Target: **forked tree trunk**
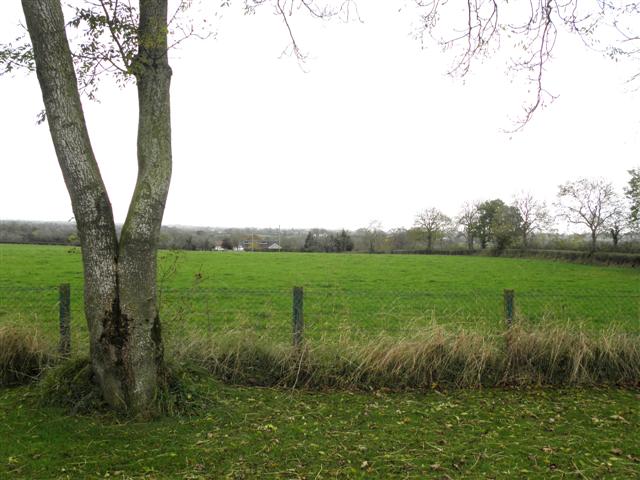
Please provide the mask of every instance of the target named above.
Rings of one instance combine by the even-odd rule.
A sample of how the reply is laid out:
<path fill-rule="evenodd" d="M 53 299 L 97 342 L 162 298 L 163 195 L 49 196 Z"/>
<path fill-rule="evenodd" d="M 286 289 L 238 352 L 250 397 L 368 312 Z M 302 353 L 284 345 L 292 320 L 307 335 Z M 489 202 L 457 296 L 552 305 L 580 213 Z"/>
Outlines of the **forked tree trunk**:
<path fill-rule="evenodd" d="M 621 229 L 615 226 L 610 229 L 610 232 L 612 239 L 614 249 L 616 249 L 618 245 L 620 237 L 620 233 Z"/>
<path fill-rule="evenodd" d="M 59 0 L 22 0 L 52 139 L 73 207 L 83 254 L 85 311 L 90 335 L 90 353 L 94 376 L 106 401 L 112 406 L 138 412 L 148 410 L 163 380 L 163 351 L 156 291 L 156 262 L 157 244 L 171 173 L 171 154 L 169 92 L 171 73 L 167 58 L 167 0 L 141 0 L 139 34 L 141 46 L 134 65 L 139 97 L 138 158 L 138 178 L 127 218 L 118 241 L 110 202 L 91 145 L 82 108 Z"/>

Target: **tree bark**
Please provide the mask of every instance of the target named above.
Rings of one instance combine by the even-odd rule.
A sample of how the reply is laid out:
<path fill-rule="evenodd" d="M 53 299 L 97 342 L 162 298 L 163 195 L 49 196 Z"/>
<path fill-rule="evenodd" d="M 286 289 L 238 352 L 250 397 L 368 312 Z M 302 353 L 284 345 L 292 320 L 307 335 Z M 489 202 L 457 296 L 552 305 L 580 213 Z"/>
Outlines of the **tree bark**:
<path fill-rule="evenodd" d="M 71 199 L 83 255 L 85 312 L 90 335 L 90 353 L 94 377 L 106 401 L 114 407 L 140 412 L 150 408 L 163 379 L 163 353 L 156 293 L 156 257 L 159 234 L 171 173 L 171 151 L 169 89 L 171 72 L 167 59 L 167 0 L 144 0 L 140 1 L 139 52 L 135 64 L 139 101 L 138 154 L 139 171 L 135 190 L 121 237 L 118 242 L 110 201 L 93 152 L 80 99 L 72 58 L 65 30 L 64 18 L 59 0 L 21 0 L 33 48 L 37 74 L 41 88 L 51 135 L 60 167 Z"/>
<path fill-rule="evenodd" d="M 139 51 L 133 67 L 137 81 L 139 116 L 137 144 L 138 170 L 137 182 L 126 220 L 121 233 L 118 268 L 121 312 L 126 321 L 129 331 L 128 359 L 134 379 L 129 390 L 129 406 L 136 410 L 143 409 L 155 396 L 157 388 L 157 379 L 163 376 L 163 351 L 160 322 L 157 304 L 156 268 L 157 264 L 157 245 L 170 181 L 172 165 L 170 111 L 170 90 L 171 70 L 167 57 L 167 0 L 142 0 L 140 4 Z"/>

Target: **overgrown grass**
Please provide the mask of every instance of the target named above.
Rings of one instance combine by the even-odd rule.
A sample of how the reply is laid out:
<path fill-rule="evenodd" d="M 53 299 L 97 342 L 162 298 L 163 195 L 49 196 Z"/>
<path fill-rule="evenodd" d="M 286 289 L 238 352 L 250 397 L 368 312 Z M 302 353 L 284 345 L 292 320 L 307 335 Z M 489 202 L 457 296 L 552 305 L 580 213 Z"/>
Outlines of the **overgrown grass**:
<path fill-rule="evenodd" d="M 44 369 L 37 391 L 40 406 L 50 406 L 63 408 L 72 415 L 79 414 L 100 414 L 115 413 L 124 418 L 131 417 L 127 411 L 113 411 L 103 400 L 99 390 L 94 381 L 90 361 L 84 357 L 78 357 L 71 359 L 66 359 Z M 142 419 L 148 419 L 156 417 L 180 415 L 198 413 L 204 406 L 198 402 L 199 392 L 194 386 L 199 377 L 207 375 L 207 371 L 198 371 L 188 366 L 179 366 L 170 360 L 165 364 L 165 369 L 155 401 L 147 411 L 136 413 L 135 418 Z"/>
<path fill-rule="evenodd" d="M 183 335 L 175 342 L 170 342 L 172 357 L 181 363 L 198 365 L 224 381 L 239 384 L 268 386 L 373 390 L 382 388 L 395 389 L 469 388 L 509 386 L 574 385 L 613 385 L 640 386 L 640 336 L 613 330 L 596 334 L 557 327 L 527 329 L 516 326 L 501 335 L 489 335 L 473 330 L 453 330 L 435 325 L 431 328 L 415 331 L 410 337 L 402 338 L 380 335 L 371 338 L 367 341 L 352 341 L 348 335 L 335 342 L 325 341 L 309 342 L 298 348 L 283 344 L 274 344 L 259 335 L 239 331 L 221 335 L 202 334 Z"/>
<path fill-rule="evenodd" d="M 239 331 L 211 334 L 196 331 L 169 338 L 167 352 L 168 364 L 181 366 L 169 369 L 160 401 L 161 409 L 170 409 L 181 401 L 178 377 L 182 369 L 192 367 L 206 371 L 215 378 L 234 384 L 321 389 L 327 388 L 368 390 L 387 389 L 477 388 L 486 387 L 556 385 L 560 386 L 593 385 L 640 386 L 640 335 L 613 330 L 597 333 L 571 330 L 554 326 L 529 329 L 516 325 L 502 335 L 490 335 L 472 330 L 453 330 L 435 325 L 430 328 L 417 331 L 410 337 L 402 338 L 379 335 L 364 342 L 345 335 L 337 341 L 308 342 L 299 347 L 274 342 L 253 332 Z M 20 332 L 14 329 L 1 329 L 0 334 L 0 368 L 4 385 L 23 383 L 37 377 L 52 360 L 45 343 L 33 332 Z M 76 410 L 94 399 L 93 391 L 87 388 L 90 378 L 90 365 L 77 360 L 52 370 L 43 382 L 51 396 L 66 398 Z"/>
<path fill-rule="evenodd" d="M 0 387 L 23 384 L 36 380 L 46 366 L 52 363 L 53 359 L 52 349 L 35 328 L 18 327 L 10 325 L 0 326 Z"/>

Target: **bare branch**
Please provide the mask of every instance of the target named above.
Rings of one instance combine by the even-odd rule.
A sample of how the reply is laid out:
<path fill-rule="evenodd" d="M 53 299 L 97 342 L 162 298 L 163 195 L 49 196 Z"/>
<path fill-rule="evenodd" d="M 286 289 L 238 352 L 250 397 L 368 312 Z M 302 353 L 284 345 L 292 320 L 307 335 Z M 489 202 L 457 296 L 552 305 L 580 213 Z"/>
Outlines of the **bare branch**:
<path fill-rule="evenodd" d="M 601 52 L 614 59 L 625 58 L 640 61 L 640 1 L 621 4 L 604 0 L 596 0 L 596 6 L 575 0 L 530 0 L 526 2 L 500 2 L 496 0 L 467 0 L 462 3 L 437 0 L 414 0 L 422 14 L 422 25 L 418 35 L 423 44 L 425 33 L 435 39 L 444 50 L 456 50 L 449 74 L 462 77 L 468 74 L 474 62 L 482 59 L 497 50 L 504 39 L 508 40 L 516 57 L 511 59 L 508 69 L 512 74 L 525 73 L 527 81 L 533 86 L 530 96 L 524 103 L 524 113 L 507 132 L 519 131 L 531 120 L 536 112 L 558 98 L 545 87 L 545 67 L 551 60 L 558 36 L 558 28 L 563 27 L 570 33 L 577 35 L 589 48 Z M 640 77 L 640 72 L 630 77 L 629 82 L 636 82 Z"/>

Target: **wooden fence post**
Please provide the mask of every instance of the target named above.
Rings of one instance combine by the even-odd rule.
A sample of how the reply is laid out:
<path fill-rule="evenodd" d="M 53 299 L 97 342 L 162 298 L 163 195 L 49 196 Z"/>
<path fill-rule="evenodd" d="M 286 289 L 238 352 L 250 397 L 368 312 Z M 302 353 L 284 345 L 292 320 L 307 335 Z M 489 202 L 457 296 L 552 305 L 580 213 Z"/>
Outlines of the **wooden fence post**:
<path fill-rule="evenodd" d="M 513 289 L 504 289 L 504 303 L 505 319 L 507 327 L 511 326 L 513 322 L 515 311 L 514 297 L 515 295 Z"/>
<path fill-rule="evenodd" d="M 304 328 L 303 309 L 303 287 L 293 287 L 293 313 L 292 317 L 293 327 L 293 343 L 294 347 L 298 347 L 302 345 Z"/>
<path fill-rule="evenodd" d="M 59 317 L 60 331 L 59 352 L 62 357 L 67 358 L 70 356 L 71 348 L 71 333 L 70 329 L 71 313 L 70 307 L 71 303 L 70 294 L 70 287 L 69 283 L 59 284 Z"/>

